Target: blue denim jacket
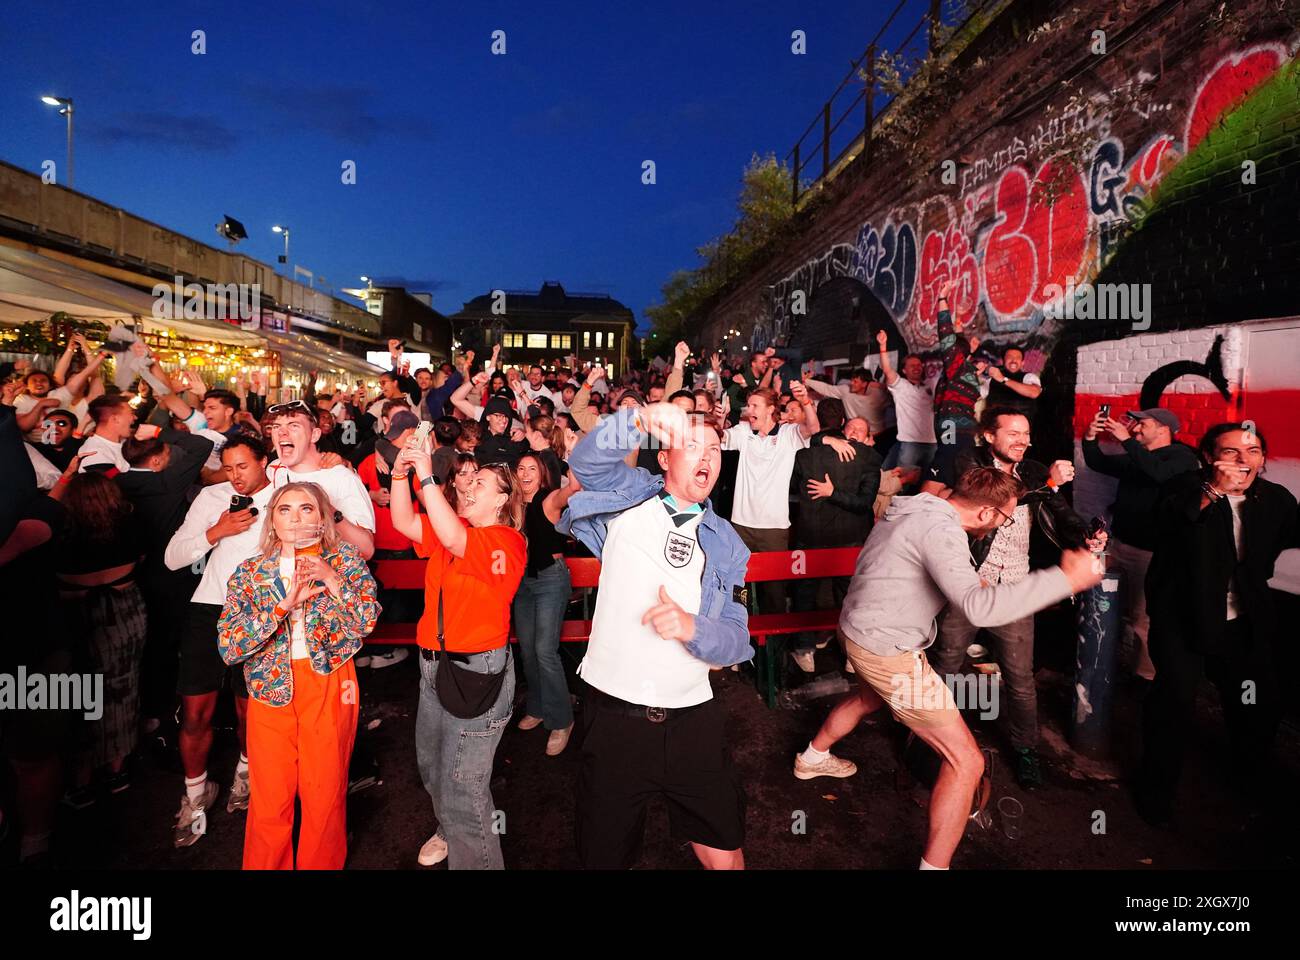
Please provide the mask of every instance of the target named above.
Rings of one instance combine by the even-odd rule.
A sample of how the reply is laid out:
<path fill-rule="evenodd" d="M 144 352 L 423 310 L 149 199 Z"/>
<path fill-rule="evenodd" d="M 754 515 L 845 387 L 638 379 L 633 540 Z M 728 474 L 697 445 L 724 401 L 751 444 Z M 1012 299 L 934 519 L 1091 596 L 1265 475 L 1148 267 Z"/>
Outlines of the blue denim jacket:
<path fill-rule="evenodd" d="M 665 480 L 642 468 L 631 468 L 623 461 L 628 451 L 641 447 L 642 433 L 633 423 L 634 408 L 623 408 L 605 420 L 576 446 L 567 462 L 584 489 L 572 496 L 555 529 L 581 540 L 597 558 L 601 557 L 609 522 L 617 515 L 660 493 Z M 684 646 L 691 655 L 714 666 L 727 666 L 750 660 L 753 654 L 749 638 L 744 586 L 750 552 L 729 523 L 716 515 L 707 501 L 698 528 L 698 539 L 705 558 L 699 613 L 695 617 L 695 636 Z"/>

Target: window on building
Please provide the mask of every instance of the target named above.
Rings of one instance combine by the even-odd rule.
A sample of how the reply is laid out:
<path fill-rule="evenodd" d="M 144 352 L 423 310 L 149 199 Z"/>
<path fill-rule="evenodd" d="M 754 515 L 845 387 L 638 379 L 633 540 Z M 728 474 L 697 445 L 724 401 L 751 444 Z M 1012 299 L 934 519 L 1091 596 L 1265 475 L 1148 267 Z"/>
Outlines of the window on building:
<path fill-rule="evenodd" d="M 424 341 L 424 331 L 421 325 L 417 323 L 412 323 L 412 338 L 417 342 Z"/>
<path fill-rule="evenodd" d="M 571 349 L 571 336 L 567 335 L 551 335 L 550 340 L 550 345 L 552 349 L 560 349 L 567 350 Z"/>
<path fill-rule="evenodd" d="M 507 333 L 503 335 L 502 343 L 505 348 L 516 348 L 523 347 L 524 343 L 523 334 Z"/>
<path fill-rule="evenodd" d="M 612 332 L 608 333 L 608 346 L 611 352 L 615 351 L 614 350 L 615 344 L 615 338 L 616 334 Z"/>
<path fill-rule="evenodd" d="M 547 346 L 548 339 L 546 334 L 535 334 L 531 333 L 527 335 L 527 348 L 545 349 Z"/>
<path fill-rule="evenodd" d="M 604 335 L 602 331 L 596 331 L 596 347 L 599 349 L 603 347 L 603 341 Z"/>
<path fill-rule="evenodd" d="M 583 345 L 584 349 L 590 348 L 591 342 L 590 344 L 591 336 L 590 331 L 583 331 Z"/>

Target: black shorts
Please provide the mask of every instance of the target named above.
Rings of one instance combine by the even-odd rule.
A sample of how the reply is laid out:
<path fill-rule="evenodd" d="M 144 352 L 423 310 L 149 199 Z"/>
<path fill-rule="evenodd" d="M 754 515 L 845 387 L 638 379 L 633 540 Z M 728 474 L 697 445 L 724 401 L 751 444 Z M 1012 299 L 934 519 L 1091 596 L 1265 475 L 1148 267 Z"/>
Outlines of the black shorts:
<path fill-rule="evenodd" d="M 228 667 L 219 655 L 217 637 L 217 623 L 223 608 L 217 604 L 191 603 L 186 625 L 181 638 L 178 683 L 178 693 L 183 696 L 194 696 L 215 693 L 221 690 L 223 680 L 229 673 L 231 687 L 236 696 L 244 698 L 248 696 L 242 665 L 232 668 Z"/>
<path fill-rule="evenodd" d="M 627 869 L 635 863 L 643 835 L 648 801 L 655 795 L 663 796 L 667 803 L 672 837 L 722 850 L 735 850 L 744 847 L 745 795 L 723 739 L 725 711 L 715 699 L 659 722 L 621 712 L 615 699 L 589 687 L 583 710 L 582 766 L 579 780 L 576 827 L 580 861 L 588 869 Z"/>

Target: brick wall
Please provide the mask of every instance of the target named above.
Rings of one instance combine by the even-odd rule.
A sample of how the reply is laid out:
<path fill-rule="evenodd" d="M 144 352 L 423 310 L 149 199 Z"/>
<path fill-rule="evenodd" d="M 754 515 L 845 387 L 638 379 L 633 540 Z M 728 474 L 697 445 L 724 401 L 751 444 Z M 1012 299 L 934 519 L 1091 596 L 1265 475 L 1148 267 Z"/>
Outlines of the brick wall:
<path fill-rule="evenodd" d="M 932 113 L 919 138 L 897 148 L 880 141 L 869 169 L 860 160 L 827 188 L 827 201 L 799 224 L 797 237 L 719 298 L 695 337 L 703 349 L 720 345 L 722 332 L 736 326 L 759 348 L 770 342 L 822 345 L 837 324 L 843 338 L 860 345 L 886 323 L 846 312 L 846 287 L 879 303 L 910 350 L 926 353 L 935 347 L 935 291 L 945 279 L 954 283 L 954 314 L 993 347 L 1014 342 L 1028 349 L 1027 366 L 1041 371 L 1046 387 L 1040 424 L 1063 434 L 1074 416 L 1075 353 L 1090 342 L 1300 314 L 1300 236 L 1293 213 L 1300 207 L 1300 76 L 1296 70 L 1296 21 L 1272 0 L 1075 2 L 1014 2 L 972 45 L 936 87 Z M 1088 282 L 1150 285 L 1150 315 L 1084 320 L 1053 316 L 1057 285 Z M 1091 55 L 1088 43 L 1097 28 L 1106 31 L 1108 54 Z M 1137 348 L 1163 351 L 1193 344 L 1188 341 L 1152 341 Z M 810 307 L 804 316 L 792 312 L 794 290 L 804 290 Z M 955 161 L 955 182 L 944 182 L 945 159 Z M 1242 162 L 1254 163 L 1253 182 L 1244 182 Z M 822 287 L 837 305 L 818 304 Z"/>

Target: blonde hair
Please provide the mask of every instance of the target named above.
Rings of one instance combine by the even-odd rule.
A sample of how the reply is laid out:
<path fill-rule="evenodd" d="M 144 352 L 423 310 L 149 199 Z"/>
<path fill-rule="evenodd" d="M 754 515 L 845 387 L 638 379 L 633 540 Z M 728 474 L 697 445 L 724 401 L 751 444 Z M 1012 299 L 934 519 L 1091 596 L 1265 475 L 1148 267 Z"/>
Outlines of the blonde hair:
<path fill-rule="evenodd" d="M 305 493 L 313 500 L 318 510 L 322 527 L 322 549 L 328 551 L 336 551 L 341 540 L 333 519 L 334 509 L 325 491 L 316 483 L 301 481 L 287 483 L 275 491 L 266 508 L 266 514 L 261 541 L 259 547 L 259 556 L 268 557 L 278 550 L 280 539 L 275 530 L 273 519 L 275 510 L 285 495 L 292 492 Z"/>
<path fill-rule="evenodd" d="M 512 467 L 502 463 L 492 463 L 480 466 L 478 470 L 491 472 L 497 480 L 498 491 L 507 494 L 507 501 L 498 509 L 497 523 L 507 526 L 524 535 L 524 523 L 525 505 L 521 488 L 517 482 Z"/>

